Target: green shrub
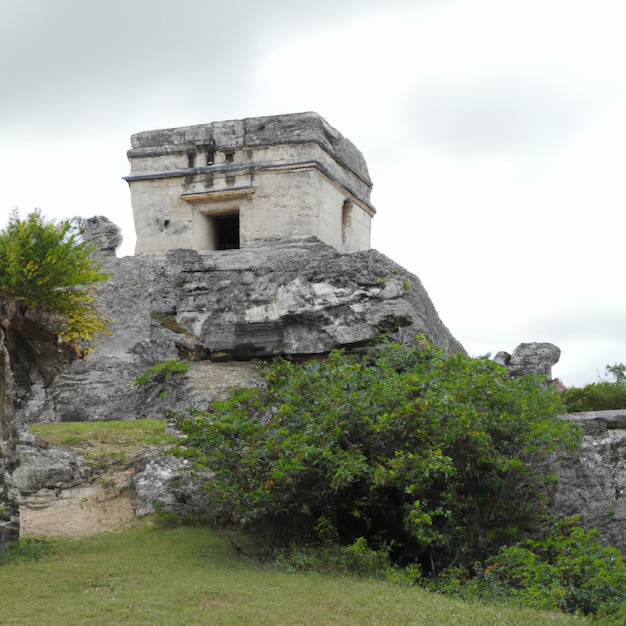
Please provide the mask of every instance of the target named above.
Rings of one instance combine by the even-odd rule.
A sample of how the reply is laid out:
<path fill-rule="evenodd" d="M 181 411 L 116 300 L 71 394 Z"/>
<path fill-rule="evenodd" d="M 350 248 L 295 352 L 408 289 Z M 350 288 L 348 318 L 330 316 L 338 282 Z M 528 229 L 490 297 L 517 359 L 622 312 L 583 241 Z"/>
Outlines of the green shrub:
<path fill-rule="evenodd" d="M 277 560 L 278 564 L 295 571 L 315 571 L 320 572 L 350 574 L 375 578 L 387 578 L 389 573 L 394 571 L 390 561 L 389 548 L 371 549 L 364 537 L 359 537 L 352 543 L 346 546 L 333 543 L 321 545 L 302 546 L 295 544 L 280 552 Z"/>
<path fill-rule="evenodd" d="M 525 536 L 540 520 L 544 478 L 535 462 L 560 445 L 577 446 L 581 436 L 574 424 L 552 418 L 563 410 L 559 394 L 534 376 L 511 380 L 504 369 L 487 359 L 472 359 L 459 353 L 449 357 L 422 339 L 409 349 L 392 343 L 380 347 L 367 357 L 349 357 L 336 350 L 327 359 L 299 365 L 278 359 L 266 371 L 267 385 L 262 389 L 240 390 L 224 402 L 215 402 L 209 412 L 192 411 L 178 417 L 178 425 L 187 436 L 186 452 L 199 465 L 216 472 L 208 487 L 216 516 L 242 526 L 273 526 L 277 543 L 315 546 L 330 541 L 349 546 L 362 537 L 372 551 L 390 548 L 393 561 L 401 565 L 419 562 L 426 571 L 437 571 L 454 561 L 472 563 Z"/>
<path fill-rule="evenodd" d="M 152 379 L 166 378 L 177 374 L 186 373 L 188 370 L 188 366 L 185 362 L 177 360 L 171 360 L 162 362 L 152 367 L 140 377 L 137 378 L 132 382 L 136 385 L 141 385 Z"/>
<path fill-rule="evenodd" d="M 564 399 L 568 412 L 596 411 L 597 410 L 613 410 L 626 408 L 626 384 L 622 383 L 603 381 L 589 384 L 582 388 L 573 387 L 564 391 Z"/>
<path fill-rule="evenodd" d="M 51 544 L 42 539 L 34 538 L 25 538 L 11 544 L 4 550 L 0 552 L 0 565 L 19 564 L 27 563 L 39 560 L 53 551 Z"/>
<path fill-rule="evenodd" d="M 441 591 L 468 598 L 481 598 L 491 600 L 513 600 L 525 606 L 597 617 L 603 619 L 626 620 L 626 566 L 619 551 L 614 548 L 602 546 L 597 539 L 597 531 L 582 529 L 576 525 L 577 517 L 557 521 L 543 537 L 527 540 L 512 546 L 502 548 L 483 565 L 476 565 L 477 575 L 469 580 L 467 571 L 451 570 L 441 576 L 435 586 Z"/>

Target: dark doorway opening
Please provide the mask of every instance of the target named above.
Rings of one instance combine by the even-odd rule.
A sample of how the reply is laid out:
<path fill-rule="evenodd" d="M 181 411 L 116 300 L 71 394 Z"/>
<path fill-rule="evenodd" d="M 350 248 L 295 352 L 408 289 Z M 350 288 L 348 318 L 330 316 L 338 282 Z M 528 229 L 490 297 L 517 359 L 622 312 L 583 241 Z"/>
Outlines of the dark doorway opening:
<path fill-rule="evenodd" d="M 215 247 L 217 250 L 238 249 L 240 244 L 239 213 L 213 217 L 216 238 Z"/>

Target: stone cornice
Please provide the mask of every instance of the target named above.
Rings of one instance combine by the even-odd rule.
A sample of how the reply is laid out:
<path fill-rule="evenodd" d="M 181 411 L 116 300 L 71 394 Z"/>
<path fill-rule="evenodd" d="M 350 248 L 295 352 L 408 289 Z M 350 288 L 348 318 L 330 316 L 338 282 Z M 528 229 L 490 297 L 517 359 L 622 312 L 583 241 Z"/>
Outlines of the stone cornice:
<path fill-rule="evenodd" d="M 356 201 L 373 216 L 376 211 L 372 204 L 360 193 L 344 180 L 338 180 L 336 175 L 321 161 L 308 159 L 304 160 L 293 159 L 295 160 L 267 161 L 259 163 L 226 163 L 200 167 L 169 170 L 154 172 L 133 174 L 123 177 L 128 183 L 166 178 L 186 177 L 199 175 L 220 173 L 234 175 L 239 174 L 250 175 L 258 171 L 268 171 L 281 172 L 311 169 L 317 169 L 332 181 L 336 181 L 352 195 Z"/>

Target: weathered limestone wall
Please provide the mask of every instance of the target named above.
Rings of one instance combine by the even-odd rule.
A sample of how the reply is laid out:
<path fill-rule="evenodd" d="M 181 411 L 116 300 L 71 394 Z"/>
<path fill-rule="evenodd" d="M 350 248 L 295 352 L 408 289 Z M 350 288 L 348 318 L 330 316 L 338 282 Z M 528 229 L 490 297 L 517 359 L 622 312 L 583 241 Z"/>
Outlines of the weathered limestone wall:
<path fill-rule="evenodd" d="M 562 453 L 551 457 L 549 462 L 550 472 L 555 474 L 558 480 L 551 488 L 549 493 L 552 512 L 558 515 L 579 515 L 582 527 L 599 529 L 601 541 L 619 548 L 626 555 L 626 409 L 565 414 L 561 418 L 573 421 L 581 426 L 584 435 L 581 449 L 571 454 Z"/>
<path fill-rule="evenodd" d="M 78 443 L 75 448 L 54 446 L 34 437 L 30 432 L 22 432 L 22 441 L 17 447 L 19 466 L 13 473 L 12 480 L 19 502 L 20 524 L 19 537 L 58 535 L 77 537 L 118 529 L 132 524 L 135 518 L 155 513 L 157 503 L 169 510 L 184 514 L 205 514 L 210 508 L 210 503 L 203 486 L 212 473 L 193 469 L 191 462 L 167 453 L 168 446 L 144 446 L 142 450 L 128 451 L 115 460 L 107 460 L 106 455 L 88 459 L 83 456 L 88 447 Z"/>
<path fill-rule="evenodd" d="M 241 247 L 260 241 L 301 239 L 313 236 L 343 253 L 369 249 L 371 219 L 375 212 L 370 202 L 371 181 L 363 157 L 356 147 L 315 113 L 298 114 L 219 122 L 203 125 L 138 133 L 132 137 L 132 147 L 128 154 L 132 172 L 125 178 L 129 183 L 137 236 L 136 254 L 153 254 L 173 249 L 209 250 L 219 248 L 216 238 L 216 220 L 223 216 L 239 214 L 239 243 Z"/>

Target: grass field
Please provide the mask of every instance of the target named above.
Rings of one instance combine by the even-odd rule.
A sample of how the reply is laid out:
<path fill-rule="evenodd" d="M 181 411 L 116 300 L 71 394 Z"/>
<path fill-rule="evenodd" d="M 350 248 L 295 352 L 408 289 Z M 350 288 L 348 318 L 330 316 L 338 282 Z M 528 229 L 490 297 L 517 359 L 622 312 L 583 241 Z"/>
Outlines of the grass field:
<path fill-rule="evenodd" d="M 231 542 L 228 535 L 204 527 L 165 529 L 145 524 L 133 529 L 76 540 L 51 539 L 51 550 L 35 562 L 0 565 L 0 624 L 41 625 L 185 625 L 200 624 L 223 625 L 409 625 L 516 626 L 525 625 L 580 624 L 582 620 L 561 615 L 522 609 L 466 604 L 417 589 L 355 578 L 292 573 L 254 562 L 241 555 Z"/>

